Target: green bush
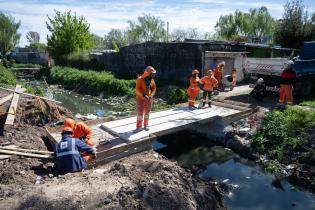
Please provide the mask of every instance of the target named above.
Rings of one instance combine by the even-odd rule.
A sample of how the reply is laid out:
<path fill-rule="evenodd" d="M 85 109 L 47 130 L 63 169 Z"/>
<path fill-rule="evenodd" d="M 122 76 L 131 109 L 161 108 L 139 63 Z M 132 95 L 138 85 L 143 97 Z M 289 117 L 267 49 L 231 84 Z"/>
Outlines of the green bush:
<path fill-rule="evenodd" d="M 305 142 L 302 137 L 303 133 L 307 131 L 307 129 L 311 128 L 315 126 L 315 112 L 302 109 L 303 108 L 290 107 L 282 112 L 278 111 L 274 111 L 270 112 L 266 115 L 261 128 L 257 134 L 252 138 L 252 146 L 259 152 L 265 154 L 269 154 L 273 158 L 280 160 L 286 160 L 289 154 L 293 152 L 300 151 L 304 149 Z"/>
<path fill-rule="evenodd" d="M 42 66 L 38 64 L 26 64 L 14 63 L 10 66 L 13 68 L 42 68 Z"/>
<path fill-rule="evenodd" d="M 14 85 L 17 83 L 15 75 L 9 70 L 4 67 L 4 66 L 0 64 L 0 84 L 1 86 Z"/>
<path fill-rule="evenodd" d="M 170 86 L 169 89 L 167 97 L 167 102 L 170 104 L 176 104 L 180 103 L 187 102 L 188 96 L 186 89 L 175 86 Z"/>
<path fill-rule="evenodd" d="M 134 94 L 135 80 L 123 80 L 115 78 L 111 73 L 105 72 L 100 72 L 88 70 L 80 70 L 73 68 L 57 66 L 51 69 L 49 77 L 47 78 L 50 83 L 59 84 L 64 86 L 65 88 L 73 90 L 77 92 L 82 93 L 94 95 L 98 95 L 103 92 L 106 95 L 128 95 L 133 96 Z"/>
<path fill-rule="evenodd" d="M 45 92 L 43 88 L 36 86 L 26 85 L 23 87 L 25 87 L 27 92 L 33 94 L 40 96 L 45 96 Z"/>

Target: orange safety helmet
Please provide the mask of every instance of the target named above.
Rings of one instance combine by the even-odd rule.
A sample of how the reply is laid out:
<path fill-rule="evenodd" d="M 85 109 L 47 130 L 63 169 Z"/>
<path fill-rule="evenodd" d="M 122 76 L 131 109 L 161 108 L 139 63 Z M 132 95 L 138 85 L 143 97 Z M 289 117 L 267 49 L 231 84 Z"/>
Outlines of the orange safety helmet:
<path fill-rule="evenodd" d="M 69 118 L 66 118 L 64 122 L 64 127 L 69 127 L 73 129 L 74 129 L 75 125 L 76 124 L 74 120 Z"/>
<path fill-rule="evenodd" d="M 196 69 L 195 68 L 192 72 L 192 74 L 199 74 L 199 71 Z"/>
<path fill-rule="evenodd" d="M 154 74 L 156 73 L 156 69 L 155 71 L 154 67 L 150 66 L 147 66 L 144 71 L 143 75 L 144 77 L 148 77 L 149 75 Z"/>
<path fill-rule="evenodd" d="M 72 135 L 74 131 L 73 130 L 71 127 L 64 127 L 62 131 L 62 135 L 63 134 L 67 132 L 70 132 Z"/>

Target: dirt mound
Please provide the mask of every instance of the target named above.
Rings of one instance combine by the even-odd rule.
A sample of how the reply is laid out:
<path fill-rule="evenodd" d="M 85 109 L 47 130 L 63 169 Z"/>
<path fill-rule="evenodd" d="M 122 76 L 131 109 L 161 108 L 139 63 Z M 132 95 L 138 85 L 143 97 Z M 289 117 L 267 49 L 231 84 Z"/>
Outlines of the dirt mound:
<path fill-rule="evenodd" d="M 41 183 L 24 190 L 20 190 L 15 187 L 11 190 L 11 194 L 7 193 L 3 200 L 0 200 L 0 206 L 7 206 L 7 209 L 25 209 L 29 208 L 44 209 L 76 209 L 80 208 L 91 209 L 226 209 L 222 203 L 222 189 L 219 184 L 212 182 L 205 182 L 194 176 L 188 171 L 182 168 L 178 165 L 165 159 L 154 152 L 150 151 L 128 157 L 121 160 L 109 164 L 101 168 L 88 170 L 80 173 L 68 174 L 56 177 L 42 176 Z M 28 193 L 22 194 L 27 190 Z"/>

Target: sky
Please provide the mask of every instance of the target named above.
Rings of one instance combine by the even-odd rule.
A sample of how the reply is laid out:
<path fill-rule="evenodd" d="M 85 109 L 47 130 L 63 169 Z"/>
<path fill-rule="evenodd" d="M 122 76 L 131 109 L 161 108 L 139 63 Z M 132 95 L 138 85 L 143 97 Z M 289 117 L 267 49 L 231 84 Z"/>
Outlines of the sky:
<path fill-rule="evenodd" d="M 35 31 L 39 33 L 41 37 L 41 42 L 46 43 L 46 38 L 49 33 L 46 27 L 47 16 L 54 17 L 54 10 L 65 12 L 70 10 L 78 15 L 83 15 L 90 24 L 90 28 L 91 32 L 102 37 L 112 28 L 125 29 L 128 25 L 127 20 L 135 21 L 137 17 L 146 14 L 150 14 L 159 17 L 166 22 L 169 22 L 170 31 L 176 28 L 188 28 L 190 27 L 197 28 L 202 32 L 215 32 L 214 27 L 220 16 L 232 13 L 237 9 L 245 12 L 252 8 L 258 8 L 265 5 L 274 18 L 281 18 L 283 13 L 283 6 L 287 0 L 262 0 L 258 1 L 252 0 L 248 1 L 244 0 L 142 0 L 93 0 L 93 1 L 79 0 L 0 0 L 0 12 L 11 15 L 17 20 L 21 20 L 21 26 L 19 32 L 22 34 L 19 46 L 24 46 L 28 44 L 26 37 L 27 32 L 31 31 Z M 310 12 L 315 12 L 315 0 L 303 0 Z"/>

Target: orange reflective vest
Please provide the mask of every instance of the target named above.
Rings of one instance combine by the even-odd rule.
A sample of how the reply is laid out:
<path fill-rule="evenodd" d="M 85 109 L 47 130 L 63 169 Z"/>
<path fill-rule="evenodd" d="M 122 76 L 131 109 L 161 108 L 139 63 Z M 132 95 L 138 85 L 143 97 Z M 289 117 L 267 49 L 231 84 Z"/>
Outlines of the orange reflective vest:
<path fill-rule="evenodd" d="M 213 91 L 213 88 L 217 86 L 218 82 L 217 79 L 216 79 L 212 76 L 213 77 L 208 76 L 204 76 L 201 80 L 201 84 L 204 84 L 203 90 L 208 91 Z"/>
<path fill-rule="evenodd" d="M 193 93 L 193 94 L 196 93 L 200 91 L 200 88 L 198 82 L 200 81 L 199 77 L 193 78 L 195 77 L 191 77 L 190 80 L 190 85 L 187 91 L 189 96 L 190 95 Z"/>
<path fill-rule="evenodd" d="M 214 72 L 214 76 L 215 78 L 218 82 L 219 84 L 222 80 L 223 72 L 223 68 L 221 67 L 217 67 L 215 71 Z"/>
<path fill-rule="evenodd" d="M 147 87 L 145 78 L 143 75 L 139 77 L 136 82 L 136 89 L 135 87 L 136 93 L 136 98 L 139 100 L 145 100 L 144 95 L 146 95 L 150 97 L 153 97 L 155 95 L 156 91 L 156 85 L 154 79 L 151 79 L 150 83 L 150 87 L 148 89 Z"/>
<path fill-rule="evenodd" d="M 86 143 L 90 145 L 91 146 L 93 146 L 92 137 L 92 129 L 86 125 L 86 124 L 82 122 L 78 122 L 75 126 L 73 136 L 73 138 L 84 138 L 86 139 Z"/>

